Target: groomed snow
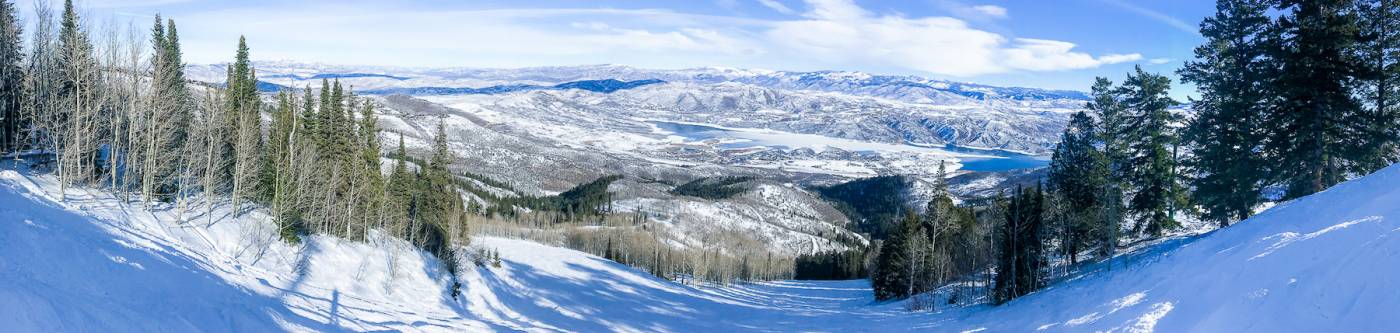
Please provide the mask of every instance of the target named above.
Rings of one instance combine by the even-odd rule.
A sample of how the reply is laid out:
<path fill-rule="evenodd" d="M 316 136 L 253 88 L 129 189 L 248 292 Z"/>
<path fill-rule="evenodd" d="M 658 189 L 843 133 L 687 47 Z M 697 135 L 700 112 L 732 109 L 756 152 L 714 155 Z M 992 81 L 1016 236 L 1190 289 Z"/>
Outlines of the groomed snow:
<path fill-rule="evenodd" d="M 686 287 L 580 252 L 518 240 L 477 236 L 471 246 L 500 250 L 503 267 L 470 268 L 462 274 L 463 296 L 454 301 L 444 290 L 448 280 L 433 261 L 397 241 L 375 237 L 368 244 L 315 236 L 297 248 L 276 242 L 256 212 L 206 226 L 202 213 L 191 213 L 192 221 L 177 225 L 168 206 L 146 211 L 138 204 L 124 206 L 101 192 L 71 190 L 67 204 L 55 203 L 51 178 L 0 170 L 0 328 L 8 332 L 49 331 L 331 331 L 335 330 L 665 332 L 810 331 L 1150 332 L 1385 332 L 1400 328 L 1400 278 L 1400 164 L 1364 178 L 1271 209 L 1231 227 L 1203 235 L 1168 239 L 1113 260 L 1111 271 L 1102 263 L 1083 267 L 1084 273 L 1002 306 L 940 307 L 940 311 L 909 313 L 900 302 L 874 303 L 865 281 L 775 282 L 729 287 Z"/>

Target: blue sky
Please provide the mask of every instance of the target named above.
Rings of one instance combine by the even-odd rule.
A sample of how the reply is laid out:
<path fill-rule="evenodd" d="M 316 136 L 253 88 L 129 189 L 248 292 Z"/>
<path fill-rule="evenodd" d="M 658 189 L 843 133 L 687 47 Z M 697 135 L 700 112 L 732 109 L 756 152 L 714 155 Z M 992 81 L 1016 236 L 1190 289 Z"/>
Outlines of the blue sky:
<path fill-rule="evenodd" d="M 1191 49 L 1204 40 L 1193 30 L 1201 18 L 1213 12 L 1213 0 L 1024 0 L 1020 1 L 908 0 L 505 1 L 501 0 L 459 1 L 328 1 L 78 0 L 92 21 L 135 21 L 143 30 L 157 11 L 177 21 L 189 63 L 229 62 L 239 35 L 247 35 L 256 60 L 288 60 L 342 64 L 432 67 L 512 67 L 611 63 L 650 68 L 681 68 L 709 66 L 787 70 L 856 70 L 885 74 L 909 74 L 987 84 L 1085 90 L 1095 75 L 1119 79 L 1137 63 L 1152 71 L 1170 73 L 1191 57 Z M 28 13 L 32 0 L 21 0 L 19 6 Z M 1180 86 L 1174 95 L 1185 96 L 1190 89 Z"/>

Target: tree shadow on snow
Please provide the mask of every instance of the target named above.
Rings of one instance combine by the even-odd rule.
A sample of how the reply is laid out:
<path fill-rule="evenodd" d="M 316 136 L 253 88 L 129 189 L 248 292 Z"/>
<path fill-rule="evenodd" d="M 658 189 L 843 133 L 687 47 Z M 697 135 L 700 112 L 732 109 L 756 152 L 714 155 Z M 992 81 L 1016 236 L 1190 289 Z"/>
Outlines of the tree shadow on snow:
<path fill-rule="evenodd" d="M 0 287 L 0 312 L 0 327 L 29 328 L 45 331 L 181 331 L 246 332 L 281 331 L 288 325 L 322 331 L 334 331 L 339 329 L 298 313 L 275 298 L 252 292 L 207 271 L 203 264 L 162 246 L 154 249 L 133 245 L 104 229 L 86 217 L 22 195 L 14 185 L 0 183 L 0 215 L 7 216 L 0 227 Z"/>

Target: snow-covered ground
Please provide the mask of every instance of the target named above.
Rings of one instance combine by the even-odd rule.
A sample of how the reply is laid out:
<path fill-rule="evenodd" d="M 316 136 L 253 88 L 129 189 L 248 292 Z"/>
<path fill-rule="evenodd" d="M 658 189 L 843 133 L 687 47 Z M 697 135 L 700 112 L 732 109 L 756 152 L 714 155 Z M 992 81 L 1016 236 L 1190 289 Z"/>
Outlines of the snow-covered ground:
<path fill-rule="evenodd" d="M 1400 164 L 1315 195 L 1279 205 L 1235 226 L 1203 235 L 1168 239 L 1114 259 L 1111 268 L 1100 262 L 1044 290 L 1000 306 L 946 307 L 934 312 L 905 312 L 902 302 L 874 303 L 865 281 L 777 282 L 728 287 L 691 287 L 654 278 L 645 273 L 579 252 L 512 239 L 476 237 L 472 246 L 500 250 L 502 267 L 472 267 L 459 276 L 464 294 L 455 300 L 445 290 L 449 280 L 434 261 L 398 241 L 374 237 L 367 243 L 314 236 L 298 247 L 276 241 L 264 217 L 255 212 L 228 219 L 228 209 L 215 209 L 212 226 L 201 208 L 188 211 L 178 223 L 175 207 L 126 205 L 99 191 L 70 190 L 67 203 L 56 203 L 52 178 L 0 170 L 0 330 L 8 332 L 53 331 L 324 331 L 349 330 L 460 331 L 612 331 L 635 332 L 842 331 L 1055 332 L 1059 331 L 1176 332 L 1386 332 L 1400 328 L 1400 229 Z"/>

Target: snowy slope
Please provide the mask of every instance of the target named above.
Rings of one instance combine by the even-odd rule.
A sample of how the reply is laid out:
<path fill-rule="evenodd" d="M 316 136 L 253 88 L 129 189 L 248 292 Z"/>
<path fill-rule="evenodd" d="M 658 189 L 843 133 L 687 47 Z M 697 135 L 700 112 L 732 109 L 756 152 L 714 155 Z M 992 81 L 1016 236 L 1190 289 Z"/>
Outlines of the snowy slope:
<path fill-rule="evenodd" d="M 1173 240 L 1117 260 L 1112 271 L 1098 271 L 996 308 L 972 313 L 961 326 L 998 331 L 1025 331 L 1042 328 L 1052 331 L 1086 331 L 1107 330 L 1131 332 L 1159 331 L 1168 332 L 1387 332 L 1400 328 L 1400 299 L 1394 291 L 1400 290 L 1400 202 L 1400 163 L 1358 180 L 1343 183 L 1328 190 L 1274 207 L 1234 226 L 1197 237 Z M 1100 265 L 1090 269 L 1101 270 L 1107 267 Z"/>
<path fill-rule="evenodd" d="M 66 205 L 52 202 L 50 179 L 0 171 L 0 326 L 7 331 L 263 331 L 273 328 L 305 330 L 726 332 L 733 331 L 911 331 L 1058 332 L 1062 331 L 1173 332 L 1386 332 L 1399 327 L 1400 281 L 1400 165 L 1273 208 L 1235 226 L 1204 235 L 1170 239 L 1114 259 L 1111 271 L 1101 263 L 1049 288 L 998 307 L 981 305 L 923 313 L 904 312 L 902 303 L 873 303 L 864 281 L 762 283 L 732 287 L 694 287 L 675 284 L 587 254 L 518 240 L 477 237 L 472 246 L 500 250 L 503 267 L 470 268 L 460 277 L 465 295 L 455 302 L 444 290 L 447 280 L 432 261 L 390 239 L 359 243 L 315 236 L 302 248 L 270 242 L 266 251 L 253 251 L 273 234 L 254 212 L 241 219 L 220 218 L 210 227 L 199 214 L 178 225 L 172 209 L 117 205 L 115 199 L 97 192 L 73 190 Z"/>

